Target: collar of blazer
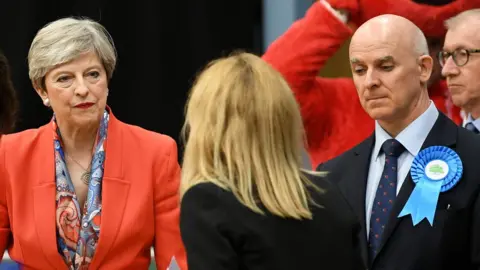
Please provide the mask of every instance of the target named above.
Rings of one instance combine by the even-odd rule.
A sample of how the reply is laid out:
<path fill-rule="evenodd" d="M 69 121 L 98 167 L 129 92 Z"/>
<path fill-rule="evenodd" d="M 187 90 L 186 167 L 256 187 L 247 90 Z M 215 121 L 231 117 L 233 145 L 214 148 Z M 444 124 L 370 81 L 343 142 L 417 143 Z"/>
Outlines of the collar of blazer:
<path fill-rule="evenodd" d="M 343 169 L 340 178 L 335 180 L 347 199 L 360 220 L 362 227 L 360 241 L 363 259 L 368 262 L 368 253 L 366 233 L 365 208 L 365 197 L 369 163 L 375 140 L 374 133 L 371 136 L 348 152 L 339 161 L 343 167 L 346 163 L 349 169 Z M 454 148 L 456 144 L 458 127 L 454 122 L 447 118 L 444 114 L 440 112 L 438 117 L 421 148 L 421 150 L 431 146 L 440 145 Z M 390 218 L 385 230 L 379 253 L 391 235 L 395 230 L 401 218 L 396 218 L 399 214 L 414 188 L 414 184 L 409 173 L 402 187 L 394 204 Z M 331 176 L 335 178 L 336 174 Z"/>
<path fill-rule="evenodd" d="M 110 118 L 107 135 L 106 150 L 105 168 L 102 186 L 102 209 L 107 209 L 107 211 L 102 211 L 101 234 L 96 251 L 91 264 L 91 268 L 95 269 L 99 268 L 102 259 L 105 258 L 116 237 L 123 215 L 130 187 L 130 182 L 124 180 L 123 155 L 122 123 L 116 119 L 109 107 L 107 107 L 110 113 Z M 39 176 L 38 184 L 34 188 L 34 216 L 42 249 L 50 263 L 53 269 L 66 269 L 66 266 L 57 249 L 56 239 L 55 210 L 54 201 L 56 189 L 54 173 L 55 173 L 53 138 L 52 130 L 50 123 L 40 128 L 38 147 L 38 151 L 45 157 L 51 157 L 42 159 L 42 166 L 52 169 L 44 170 L 43 174 Z"/>

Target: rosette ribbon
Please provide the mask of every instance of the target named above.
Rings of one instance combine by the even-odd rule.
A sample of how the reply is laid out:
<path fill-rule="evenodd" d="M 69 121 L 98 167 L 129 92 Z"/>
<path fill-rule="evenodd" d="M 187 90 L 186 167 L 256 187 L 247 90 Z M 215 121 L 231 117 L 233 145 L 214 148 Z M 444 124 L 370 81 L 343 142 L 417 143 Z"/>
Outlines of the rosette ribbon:
<path fill-rule="evenodd" d="M 415 184 L 415 187 L 401 212 L 398 217 L 402 217 L 409 214 L 411 215 L 414 226 L 426 218 L 432 227 L 437 204 L 440 193 L 447 191 L 454 187 L 460 180 L 463 172 L 463 165 L 457 153 L 451 149 L 443 146 L 431 146 L 419 152 L 412 164 L 410 172 L 412 179 Z"/>

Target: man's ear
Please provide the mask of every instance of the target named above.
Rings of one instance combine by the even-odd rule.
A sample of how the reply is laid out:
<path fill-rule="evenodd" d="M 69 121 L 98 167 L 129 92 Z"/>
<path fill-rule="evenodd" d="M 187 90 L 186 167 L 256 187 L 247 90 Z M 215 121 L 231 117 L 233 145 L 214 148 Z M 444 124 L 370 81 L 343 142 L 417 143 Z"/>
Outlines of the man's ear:
<path fill-rule="evenodd" d="M 426 84 L 430 77 L 432 73 L 433 67 L 433 58 L 428 55 L 423 55 L 418 58 L 418 67 L 420 76 L 420 80 L 421 82 Z"/>

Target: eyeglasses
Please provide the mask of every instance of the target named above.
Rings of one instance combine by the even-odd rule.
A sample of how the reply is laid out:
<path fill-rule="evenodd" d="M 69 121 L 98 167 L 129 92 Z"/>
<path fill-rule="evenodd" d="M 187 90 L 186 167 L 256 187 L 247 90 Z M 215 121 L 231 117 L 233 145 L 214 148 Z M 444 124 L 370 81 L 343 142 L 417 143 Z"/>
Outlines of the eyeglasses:
<path fill-rule="evenodd" d="M 465 49 L 457 49 L 452 52 L 442 51 L 439 52 L 437 56 L 440 64 L 443 67 L 450 56 L 452 56 L 454 63 L 459 67 L 463 66 L 468 63 L 470 55 L 476 53 L 480 53 L 480 49 L 469 49 L 471 50 Z"/>

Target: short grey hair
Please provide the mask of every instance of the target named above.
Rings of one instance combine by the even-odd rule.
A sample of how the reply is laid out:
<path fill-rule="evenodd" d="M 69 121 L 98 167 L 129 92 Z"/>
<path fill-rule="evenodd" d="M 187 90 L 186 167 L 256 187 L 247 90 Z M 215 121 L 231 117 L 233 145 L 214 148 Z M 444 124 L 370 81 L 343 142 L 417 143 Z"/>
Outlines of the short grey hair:
<path fill-rule="evenodd" d="M 421 30 L 421 29 L 415 26 L 415 33 L 413 33 L 413 48 L 415 53 L 419 55 L 429 55 L 429 49 L 427 40 L 424 34 Z"/>
<path fill-rule="evenodd" d="M 56 66 L 62 64 L 72 61 L 82 54 L 89 52 L 95 52 L 100 59 L 106 71 L 107 77 L 110 80 L 114 71 L 117 59 L 117 53 L 112 38 L 106 29 L 100 24 L 88 18 L 79 18 L 67 17 L 51 22 L 39 30 L 32 42 L 28 55 L 29 75 L 30 79 L 35 87 L 44 88 L 44 78 L 47 73 Z"/>
<path fill-rule="evenodd" d="M 447 30 L 453 29 L 457 27 L 468 20 L 474 18 L 480 21 L 480 9 L 471 9 L 462 12 L 451 18 L 445 21 L 445 26 Z"/>

